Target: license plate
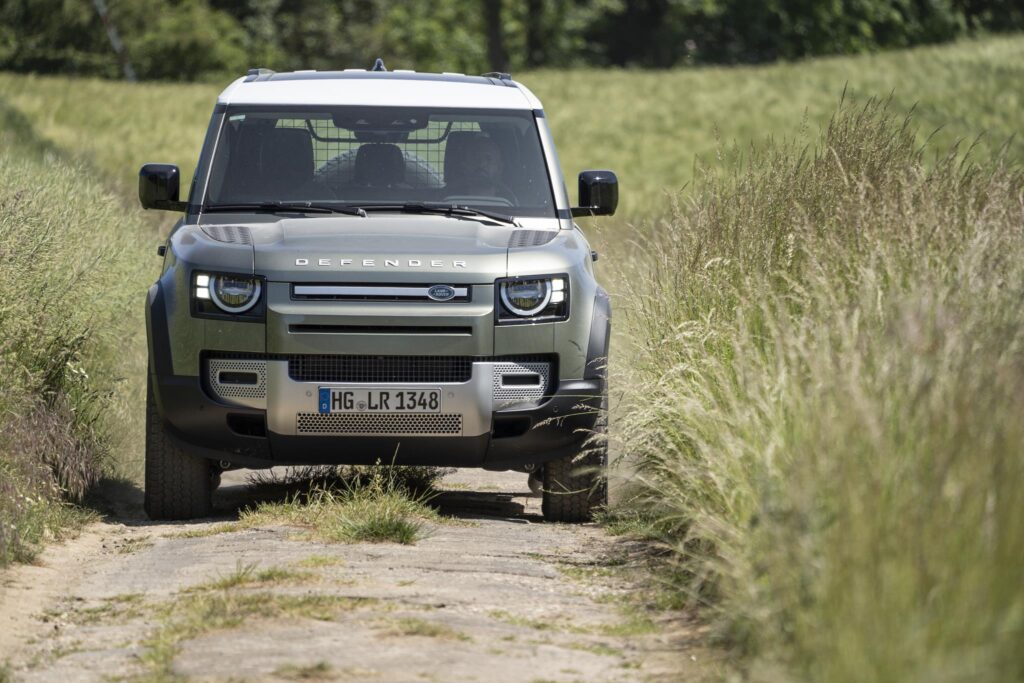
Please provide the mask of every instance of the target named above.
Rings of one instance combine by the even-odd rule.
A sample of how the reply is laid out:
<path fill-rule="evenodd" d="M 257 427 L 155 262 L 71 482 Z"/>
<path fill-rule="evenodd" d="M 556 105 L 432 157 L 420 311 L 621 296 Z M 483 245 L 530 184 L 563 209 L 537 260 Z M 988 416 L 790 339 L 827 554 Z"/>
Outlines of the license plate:
<path fill-rule="evenodd" d="M 320 414 L 339 413 L 437 413 L 441 411 L 441 389 L 372 389 L 320 387 L 318 405 Z"/>

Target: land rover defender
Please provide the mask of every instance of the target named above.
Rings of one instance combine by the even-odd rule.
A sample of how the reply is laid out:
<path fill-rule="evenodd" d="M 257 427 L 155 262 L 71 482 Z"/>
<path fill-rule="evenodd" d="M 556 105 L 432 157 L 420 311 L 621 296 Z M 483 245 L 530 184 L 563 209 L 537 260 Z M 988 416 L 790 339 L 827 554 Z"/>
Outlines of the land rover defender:
<path fill-rule="evenodd" d="M 149 355 L 144 509 L 154 520 L 206 517 L 222 469 L 286 465 L 387 463 L 523 471 L 543 497 L 543 516 L 552 521 L 584 522 L 607 497 L 603 477 L 610 299 L 594 278 L 594 253 L 573 217 L 613 214 L 618 200 L 617 178 L 611 171 L 583 171 L 579 176 L 579 205 L 571 206 L 541 102 L 507 74 L 473 76 L 384 70 L 380 63 L 372 70 L 279 73 L 255 69 L 223 90 L 215 107 L 186 199 L 179 199 L 180 169 L 170 164 L 144 164 L 139 175 L 140 201 L 145 208 L 183 212 L 164 245 L 162 273 L 149 291 L 146 309 Z"/>

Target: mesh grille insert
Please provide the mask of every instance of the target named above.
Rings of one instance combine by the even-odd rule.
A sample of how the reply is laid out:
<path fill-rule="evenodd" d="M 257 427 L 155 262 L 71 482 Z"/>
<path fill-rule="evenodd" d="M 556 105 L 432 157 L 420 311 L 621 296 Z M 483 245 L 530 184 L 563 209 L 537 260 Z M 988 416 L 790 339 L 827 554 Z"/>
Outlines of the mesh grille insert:
<path fill-rule="evenodd" d="M 298 413 L 296 417 L 297 421 L 297 433 L 302 434 L 392 435 L 462 435 L 462 416 L 458 414 L 405 414 L 383 413 L 339 413 L 331 414 L 309 413 Z"/>
<path fill-rule="evenodd" d="M 244 405 L 253 405 L 253 401 L 259 402 L 266 399 L 266 362 L 261 360 L 245 360 L 211 359 L 208 363 L 208 379 L 209 385 L 215 395 L 229 403 L 236 403 Z M 256 374 L 256 384 L 238 383 L 230 381 L 235 373 Z M 226 374 L 223 378 L 220 373 Z"/>
<path fill-rule="evenodd" d="M 425 383 L 461 383 L 471 380 L 473 357 L 464 356 L 370 356 L 305 355 L 289 357 L 289 375 L 294 381 L 354 383 L 396 383 L 400 382 Z"/>
<path fill-rule="evenodd" d="M 500 406 L 514 403 L 539 401 L 545 394 L 549 383 L 550 364 L 545 362 L 539 363 L 498 362 L 493 365 L 493 401 Z M 505 377 L 538 378 L 539 382 L 532 384 L 505 383 Z"/>

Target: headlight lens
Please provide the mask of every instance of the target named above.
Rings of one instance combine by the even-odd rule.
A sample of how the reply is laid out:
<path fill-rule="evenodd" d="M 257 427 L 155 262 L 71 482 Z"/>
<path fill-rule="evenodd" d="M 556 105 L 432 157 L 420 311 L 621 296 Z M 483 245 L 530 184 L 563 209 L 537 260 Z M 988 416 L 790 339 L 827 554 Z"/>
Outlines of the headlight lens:
<path fill-rule="evenodd" d="M 509 311 L 519 316 L 526 317 L 535 315 L 543 310 L 550 301 L 552 288 L 550 280 L 545 279 L 541 280 L 532 280 L 512 281 L 502 283 L 500 291 L 502 301 Z"/>
<path fill-rule="evenodd" d="M 500 309 L 497 313 L 497 323 L 553 322 L 568 319 L 568 279 L 564 276 L 542 276 L 544 277 L 514 278 L 498 281 L 497 285 L 500 301 Z"/>
<path fill-rule="evenodd" d="M 219 308 L 227 313 L 238 314 L 248 311 L 258 302 L 261 292 L 261 283 L 259 279 L 242 275 L 198 275 L 196 279 L 197 288 L 196 293 L 199 299 L 210 299 Z"/>

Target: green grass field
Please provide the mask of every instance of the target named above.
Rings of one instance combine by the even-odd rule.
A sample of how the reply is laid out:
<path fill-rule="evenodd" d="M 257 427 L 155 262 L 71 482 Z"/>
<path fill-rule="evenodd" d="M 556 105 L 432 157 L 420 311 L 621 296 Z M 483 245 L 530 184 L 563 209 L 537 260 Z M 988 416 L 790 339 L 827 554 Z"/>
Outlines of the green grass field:
<path fill-rule="evenodd" d="M 616 218 L 594 224 L 616 307 L 614 446 L 637 470 L 628 501 L 611 520 L 665 549 L 667 586 L 679 601 L 700 605 L 740 677 L 755 681 L 999 681 L 1024 679 L 1024 575 L 1024 435 L 1019 405 L 1024 389 L 1024 182 L 1015 167 L 1024 155 L 1024 119 L 1024 37 L 1006 37 L 893 53 L 769 66 L 665 71 L 545 71 L 518 75 L 545 103 L 568 179 L 582 168 L 609 167 L 621 174 L 622 210 Z M 144 352 L 142 300 L 159 262 L 152 252 L 173 216 L 142 213 L 135 205 L 135 173 L 144 161 L 173 161 L 190 174 L 218 88 L 214 86 L 122 83 L 0 74 L 0 465 L 3 469 L 0 536 L 4 560 L 29 558 L 48 525 L 67 524 L 54 501 L 42 475 L 71 447 L 97 471 L 138 472 Z M 34 425 L 49 425 L 56 437 L 36 445 Z M 983 134 L 966 163 L 962 152 Z"/>
<path fill-rule="evenodd" d="M 1012 152 L 1024 158 L 1024 139 L 1019 136 L 1024 105 L 1024 39 L 1013 37 L 865 56 L 836 58 L 762 67 L 680 69 L 658 72 L 599 70 L 537 71 L 515 75 L 543 101 L 573 197 L 577 172 L 587 168 L 610 168 L 620 173 L 622 218 L 632 220 L 665 213 L 665 192 L 675 192 L 692 180 L 695 158 L 713 164 L 720 146 L 759 144 L 771 137 L 795 135 L 805 124 L 813 131 L 825 123 L 835 109 L 845 86 L 852 99 L 893 94 L 893 108 L 903 111 L 915 106 L 920 141 L 938 130 L 935 141 L 938 148 L 984 135 L 980 152 L 989 153 L 1017 134 Z M 0 93 L 7 104 L 26 115 L 40 136 L 85 159 L 130 194 L 140 164 L 160 160 L 181 165 L 184 177 L 190 177 L 216 96 L 224 85 L 147 84 L 134 86 L 114 82 L 0 74 Z"/>

